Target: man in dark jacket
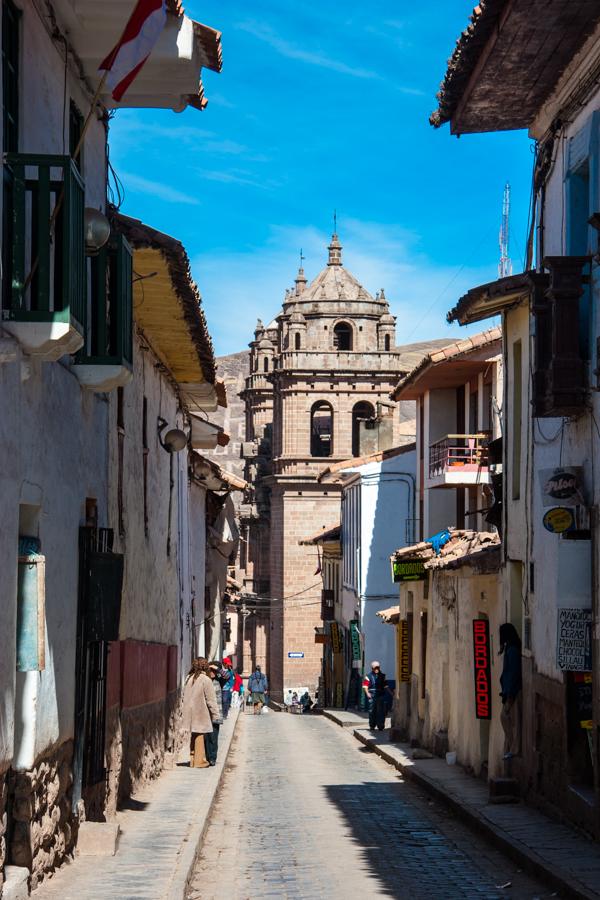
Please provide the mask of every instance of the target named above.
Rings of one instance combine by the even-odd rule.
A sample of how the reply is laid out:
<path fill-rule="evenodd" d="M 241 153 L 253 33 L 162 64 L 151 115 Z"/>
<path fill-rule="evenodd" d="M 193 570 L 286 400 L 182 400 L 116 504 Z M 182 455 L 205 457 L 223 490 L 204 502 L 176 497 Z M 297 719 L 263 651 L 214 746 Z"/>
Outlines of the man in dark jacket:
<path fill-rule="evenodd" d="M 385 674 L 381 672 L 380 663 L 374 660 L 371 664 L 371 672 L 363 678 L 363 688 L 368 702 L 369 718 L 369 726 L 371 730 L 379 729 L 383 730 L 385 726 L 386 704 L 386 694 L 389 690 Z"/>
<path fill-rule="evenodd" d="M 520 753 L 521 731 L 521 702 L 522 680 L 521 642 L 515 627 L 510 623 L 505 623 L 500 626 L 500 654 L 504 654 L 502 674 L 500 678 L 502 703 L 501 720 L 505 735 L 504 759 L 508 760 Z"/>

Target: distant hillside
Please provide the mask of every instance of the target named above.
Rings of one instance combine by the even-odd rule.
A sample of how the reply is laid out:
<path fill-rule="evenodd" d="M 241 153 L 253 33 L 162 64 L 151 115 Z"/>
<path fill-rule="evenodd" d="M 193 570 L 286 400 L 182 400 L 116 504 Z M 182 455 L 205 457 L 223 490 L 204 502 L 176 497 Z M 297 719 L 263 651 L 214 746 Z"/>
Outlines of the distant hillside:
<path fill-rule="evenodd" d="M 227 393 L 228 407 L 224 410 L 220 407 L 216 412 L 209 414 L 209 419 L 214 423 L 222 426 L 230 437 L 230 443 L 225 447 L 218 447 L 213 451 L 205 451 L 205 455 L 213 459 L 226 470 L 243 477 L 244 473 L 244 462 L 241 458 L 241 445 L 244 439 L 245 425 L 245 413 L 244 404 L 239 395 L 245 385 L 245 379 L 249 372 L 249 351 L 247 350 L 217 358 L 217 378 L 225 382 Z"/>

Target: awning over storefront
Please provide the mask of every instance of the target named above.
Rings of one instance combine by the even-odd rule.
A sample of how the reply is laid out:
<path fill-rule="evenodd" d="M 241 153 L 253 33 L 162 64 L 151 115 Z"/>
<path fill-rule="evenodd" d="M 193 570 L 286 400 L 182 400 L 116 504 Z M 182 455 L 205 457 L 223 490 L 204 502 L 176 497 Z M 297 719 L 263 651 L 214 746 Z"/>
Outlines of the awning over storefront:
<path fill-rule="evenodd" d="M 375 614 L 379 616 L 384 624 L 392 624 L 394 625 L 398 623 L 400 616 L 400 610 L 399 606 L 394 606 L 378 612 Z"/>

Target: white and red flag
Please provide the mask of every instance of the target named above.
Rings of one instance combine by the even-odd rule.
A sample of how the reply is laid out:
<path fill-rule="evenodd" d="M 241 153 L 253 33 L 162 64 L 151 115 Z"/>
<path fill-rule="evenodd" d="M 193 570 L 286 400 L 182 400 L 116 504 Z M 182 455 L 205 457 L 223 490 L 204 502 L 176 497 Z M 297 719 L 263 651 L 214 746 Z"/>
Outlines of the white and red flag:
<path fill-rule="evenodd" d="M 138 0 L 133 11 L 117 44 L 99 66 L 99 70 L 107 72 L 106 83 L 112 90 L 112 96 L 115 101 L 120 101 L 148 58 L 162 32 L 166 22 L 166 0 Z"/>

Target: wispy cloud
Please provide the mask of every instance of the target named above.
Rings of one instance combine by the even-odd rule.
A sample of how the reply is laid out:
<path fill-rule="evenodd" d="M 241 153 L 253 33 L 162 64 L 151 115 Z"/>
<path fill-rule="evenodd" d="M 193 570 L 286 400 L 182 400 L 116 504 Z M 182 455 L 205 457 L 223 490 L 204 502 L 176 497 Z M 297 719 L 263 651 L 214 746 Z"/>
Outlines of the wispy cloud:
<path fill-rule="evenodd" d="M 182 192 L 165 184 L 148 179 L 132 173 L 124 172 L 120 172 L 120 178 L 124 185 L 125 189 L 130 188 L 141 193 L 145 194 L 170 203 L 177 203 L 191 205 L 198 205 L 199 201 L 194 195 Z"/>
<path fill-rule="evenodd" d="M 199 177 L 205 180 L 227 184 L 251 186 L 263 190 L 275 190 L 281 184 L 273 179 L 266 179 L 255 177 L 252 173 L 245 170 L 238 169 L 226 170 L 211 170 L 199 169 L 197 173 Z"/>
<path fill-rule="evenodd" d="M 380 79 L 382 75 L 372 70 L 352 66 L 322 53 L 312 52 L 301 47 L 296 46 L 278 35 L 274 30 L 263 24 L 247 21 L 238 24 L 238 28 L 248 33 L 269 45 L 282 56 L 343 74 L 364 79 Z"/>
<path fill-rule="evenodd" d="M 340 228 L 345 265 L 372 294 L 384 286 L 393 313 L 397 316 L 397 344 L 459 335 L 444 322 L 445 313 L 468 288 L 490 279 L 494 272 L 475 264 L 453 267 L 435 264 L 423 250 L 419 235 L 398 226 L 344 219 Z M 236 352 L 245 348 L 252 335 L 258 316 L 265 321 L 278 313 L 287 287 L 292 285 L 298 265 L 299 247 L 303 248 L 307 277 L 315 277 L 326 262 L 326 246 L 330 236 L 314 227 L 297 228 L 287 227 L 271 227 L 269 238 L 263 247 L 249 246 L 233 251 L 225 249 L 199 255 L 193 262 L 194 273 L 202 292 L 210 329 L 219 355 Z"/>

